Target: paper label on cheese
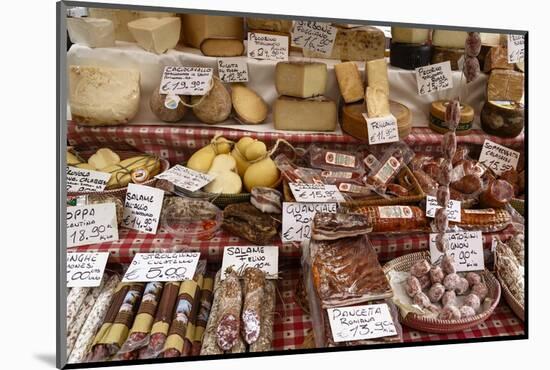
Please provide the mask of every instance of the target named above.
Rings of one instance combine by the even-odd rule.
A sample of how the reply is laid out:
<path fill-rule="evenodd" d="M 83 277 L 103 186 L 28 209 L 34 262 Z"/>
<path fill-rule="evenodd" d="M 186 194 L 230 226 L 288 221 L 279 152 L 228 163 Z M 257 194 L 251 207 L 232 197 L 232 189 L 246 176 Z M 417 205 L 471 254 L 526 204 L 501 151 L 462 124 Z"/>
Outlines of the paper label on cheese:
<path fill-rule="evenodd" d="M 173 253 L 136 253 L 121 282 L 147 282 L 154 281 L 163 282 L 188 280 L 193 278 L 200 256 L 200 252 L 177 252 Z"/>
<path fill-rule="evenodd" d="M 68 192 L 100 192 L 104 190 L 111 177 L 110 173 L 96 171 L 69 166 L 66 166 L 66 184 Z"/>
<path fill-rule="evenodd" d="M 226 276 L 225 271 L 230 267 L 241 277 L 247 267 L 251 267 L 259 269 L 265 272 L 268 279 L 278 279 L 278 256 L 279 248 L 276 246 L 226 246 L 224 250 L 221 270 L 222 272 L 221 277 L 222 281 Z"/>
<path fill-rule="evenodd" d="M 69 207 L 67 207 L 66 217 L 67 243 L 67 248 L 79 246 L 118 240 L 118 225 L 116 213 L 116 207 L 114 203 L 97 204 Z"/>
<path fill-rule="evenodd" d="M 312 222 L 314 217 L 317 212 L 328 213 L 336 213 L 338 207 L 336 203 L 308 203 L 284 202 L 282 209 L 282 227 L 281 238 L 283 243 L 295 241 L 299 242 L 311 239 Z"/>
<path fill-rule="evenodd" d="M 464 232 L 445 233 L 445 239 L 448 243 L 448 248 L 447 252 L 454 260 L 455 267 L 458 272 L 473 271 L 479 271 L 484 269 L 484 260 L 482 231 L 466 231 Z M 431 233 L 429 242 L 431 259 L 431 264 L 439 264 L 443 256 L 438 250 L 436 246 L 436 240 L 437 234 Z"/>
<path fill-rule="evenodd" d="M 509 170 L 516 169 L 520 157 L 520 153 L 501 145 L 486 139 L 484 142 L 481 153 L 479 158 L 479 162 L 489 169 L 491 169 L 495 174 L 500 175 L 504 172 Z"/>
<path fill-rule="evenodd" d="M 202 173 L 188 168 L 181 165 L 175 165 L 175 166 L 164 172 L 154 177 L 155 178 L 168 181 L 177 186 L 186 190 L 193 192 L 203 187 L 209 183 L 214 180 L 214 176 Z"/>
<path fill-rule="evenodd" d="M 295 21 L 292 33 L 292 45 L 316 52 L 326 56 L 330 56 L 335 42 L 337 32 L 337 28 L 328 23 L 311 21 L 300 21 Z"/>
<path fill-rule="evenodd" d="M 178 105 L 181 101 L 180 97 L 177 95 L 172 94 L 174 93 L 169 93 L 166 97 L 164 102 L 164 106 L 168 109 L 174 110 L 177 109 Z"/>
<path fill-rule="evenodd" d="M 388 115 L 390 116 L 369 118 L 366 113 L 362 113 L 367 123 L 368 129 L 368 139 L 370 145 L 389 143 L 399 141 L 398 127 L 396 118 L 392 114 Z"/>
<path fill-rule="evenodd" d="M 452 73 L 450 61 L 446 61 L 441 63 L 433 64 L 426 66 L 415 68 L 418 93 L 420 96 L 452 88 L 453 84 Z"/>
<path fill-rule="evenodd" d="M 161 94 L 186 95 L 205 95 L 211 88 L 212 84 L 213 68 L 204 67 L 165 66 L 159 90 Z"/>
<path fill-rule="evenodd" d="M 330 152 L 330 151 L 325 154 L 325 163 L 340 166 L 354 168 L 356 159 L 355 156 L 349 155 L 347 155 L 342 153 Z"/>
<path fill-rule="evenodd" d="M 122 224 L 122 226 L 151 234 L 156 234 L 164 197 L 164 191 L 156 188 L 130 183 L 125 196 L 125 203 Z"/>
<path fill-rule="evenodd" d="M 378 213 L 380 218 L 413 218 L 413 214 L 412 209 L 408 206 L 378 206 Z"/>
<path fill-rule="evenodd" d="M 109 256 L 109 252 L 72 252 L 67 254 L 66 260 L 67 272 L 67 287 L 98 287 L 101 283 L 105 267 Z"/>
<path fill-rule="evenodd" d="M 520 62 L 524 60 L 524 35 L 512 35 L 508 34 L 507 37 L 507 45 L 508 63 L 515 63 Z"/>
<path fill-rule="evenodd" d="M 449 221 L 457 222 L 461 222 L 461 202 L 456 200 L 450 200 L 447 206 L 447 217 Z M 429 217 L 434 218 L 437 209 L 442 208 L 437 202 L 437 198 L 433 196 L 427 195 L 426 200 L 426 216 Z"/>
<path fill-rule="evenodd" d="M 247 46 L 249 58 L 280 61 L 284 61 L 288 60 L 289 48 L 289 38 L 285 36 L 248 32 L 248 42 Z"/>
<path fill-rule="evenodd" d="M 316 203 L 330 203 L 334 202 L 338 203 L 346 201 L 335 185 L 319 184 L 293 183 L 288 183 L 294 197 L 297 202 Z"/>
<path fill-rule="evenodd" d="M 249 82 L 248 73 L 248 65 L 246 59 L 243 57 L 228 57 L 226 58 L 218 58 L 217 63 L 218 69 L 218 73 L 221 80 L 226 83 L 245 82 Z"/>

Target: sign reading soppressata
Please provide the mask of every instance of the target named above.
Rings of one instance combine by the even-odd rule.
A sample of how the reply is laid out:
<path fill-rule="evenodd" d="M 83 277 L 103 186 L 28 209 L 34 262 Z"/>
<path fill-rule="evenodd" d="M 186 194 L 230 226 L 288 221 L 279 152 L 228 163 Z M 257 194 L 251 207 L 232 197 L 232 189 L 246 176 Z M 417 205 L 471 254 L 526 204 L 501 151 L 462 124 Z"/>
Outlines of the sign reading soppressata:
<path fill-rule="evenodd" d="M 334 308 L 327 309 L 333 340 L 336 342 L 345 342 L 370 339 L 398 335 L 389 309 L 388 304 L 373 304 L 371 305 L 366 305 L 346 307 Z"/>
<path fill-rule="evenodd" d="M 388 143 L 399 141 L 398 127 L 396 119 L 393 115 L 389 115 L 384 117 L 379 117 L 369 118 L 366 113 L 363 113 L 363 116 L 366 121 L 368 130 L 368 140 L 370 145 Z"/>
<path fill-rule="evenodd" d="M 524 35 L 515 35 L 507 34 L 507 45 L 508 63 L 515 63 L 520 62 L 524 60 L 524 45 L 525 41 L 524 39 Z"/>
<path fill-rule="evenodd" d="M 457 222 L 461 222 L 461 202 L 456 200 L 450 200 L 447 206 L 447 217 L 449 221 Z M 433 196 L 427 195 L 426 200 L 426 216 L 431 218 L 435 217 L 436 210 L 442 207 L 437 203 L 437 198 Z"/>
<path fill-rule="evenodd" d="M 284 202 L 282 209 L 282 242 L 302 241 L 310 239 L 311 235 L 312 222 L 314 217 L 317 212 L 328 213 L 337 213 L 337 203 L 308 203 Z"/>
<path fill-rule="evenodd" d="M 200 252 L 176 252 L 174 253 L 136 253 L 122 281 L 125 282 L 138 282 L 161 281 L 163 282 L 188 280 L 193 278 L 200 256 Z"/>
<path fill-rule="evenodd" d="M 286 36 L 249 32 L 248 35 L 248 42 L 247 46 L 248 52 L 247 56 L 250 58 L 279 61 L 284 60 L 288 60 L 289 48 L 289 38 Z"/>
<path fill-rule="evenodd" d="M 455 269 L 459 272 L 484 270 L 484 264 L 483 241 L 481 231 L 465 231 L 461 232 L 446 233 L 445 238 L 447 241 L 449 255 L 454 258 Z M 429 242 L 431 259 L 432 264 L 439 264 L 440 260 L 444 255 L 436 248 L 436 240 L 437 234 L 431 233 Z"/>
<path fill-rule="evenodd" d="M 78 167 L 66 166 L 66 184 L 68 192 L 99 192 L 104 190 L 111 177 L 110 173 L 101 172 L 92 170 L 77 168 Z"/>
<path fill-rule="evenodd" d="M 67 229 L 67 248 L 73 247 L 119 240 L 118 232 L 116 211 L 116 207 L 114 203 L 104 203 L 102 204 L 97 204 L 67 207 L 66 217 Z"/>
<path fill-rule="evenodd" d="M 164 172 L 154 177 L 155 178 L 168 181 L 177 186 L 189 191 L 193 192 L 201 188 L 207 184 L 214 180 L 214 177 L 188 168 L 181 165 L 175 165 L 175 166 Z"/>
<path fill-rule="evenodd" d="M 213 72 L 213 68 L 201 67 L 168 66 L 165 66 L 160 86 L 160 94 L 181 95 L 205 95 L 210 90 L 212 81 Z"/>
<path fill-rule="evenodd" d="M 509 170 L 516 169 L 520 157 L 520 153 L 501 145 L 486 139 L 484 142 L 481 153 L 479 158 L 479 162 L 488 168 L 492 170 L 495 174 L 500 175 L 504 172 Z"/>
<path fill-rule="evenodd" d="M 445 61 L 445 62 L 419 67 L 415 69 L 417 82 L 418 94 L 422 96 L 427 94 L 452 88 L 453 86 L 452 74 L 450 61 Z"/>
<path fill-rule="evenodd" d="M 155 234 L 157 229 L 163 202 L 164 194 L 163 190 L 147 186 L 129 183 L 125 198 L 125 202 L 123 215 L 122 226 L 146 233 Z"/>
<path fill-rule="evenodd" d="M 218 73 L 221 80 L 226 83 L 243 82 L 248 82 L 248 67 L 247 60 L 243 57 L 229 57 L 225 58 L 218 58 L 217 63 L 218 69 Z"/>
<path fill-rule="evenodd" d="M 294 183 L 289 183 L 290 188 L 296 201 L 298 202 L 321 203 L 339 203 L 344 201 L 343 197 L 336 185 L 318 184 Z"/>
<path fill-rule="evenodd" d="M 295 21 L 292 33 L 292 44 L 327 56 L 331 55 L 337 32 L 337 28 L 328 23 L 311 21 Z"/>
<path fill-rule="evenodd" d="M 109 252 L 72 252 L 67 254 L 66 260 L 67 272 L 67 287 L 95 287 L 99 286 L 103 277 L 104 270 L 109 256 Z"/>
<path fill-rule="evenodd" d="M 222 272 L 225 272 L 230 266 L 241 277 L 247 267 L 252 267 L 260 269 L 266 273 L 266 278 L 273 279 L 277 279 L 278 273 L 278 256 L 279 248 L 276 246 L 228 246 L 224 248 L 222 264 Z M 221 278 L 225 280 L 225 273 L 222 273 Z"/>

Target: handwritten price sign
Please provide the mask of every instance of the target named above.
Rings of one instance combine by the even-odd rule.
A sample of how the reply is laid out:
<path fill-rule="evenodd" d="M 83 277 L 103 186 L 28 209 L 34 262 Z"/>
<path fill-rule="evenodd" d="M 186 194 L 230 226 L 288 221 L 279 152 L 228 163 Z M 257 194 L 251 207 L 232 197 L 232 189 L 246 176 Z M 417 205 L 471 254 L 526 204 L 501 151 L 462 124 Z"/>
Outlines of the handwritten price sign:
<path fill-rule="evenodd" d="M 125 202 L 122 225 L 128 228 L 134 229 L 141 232 L 155 234 L 157 229 L 164 196 L 164 191 L 160 189 L 150 187 L 137 184 L 129 184 L 125 198 Z"/>
<path fill-rule="evenodd" d="M 66 171 L 66 179 L 67 191 L 72 192 L 81 192 L 85 191 L 98 192 L 103 191 L 111 177 L 111 174 L 97 171 L 77 168 L 78 167 L 67 166 Z"/>
<path fill-rule="evenodd" d="M 181 95 L 205 95 L 210 89 L 213 72 L 213 68 L 197 67 L 165 66 L 160 86 L 160 94 Z"/>
<path fill-rule="evenodd" d="M 250 58 L 279 61 L 284 60 L 288 60 L 289 46 L 289 41 L 288 37 L 284 36 L 265 34 L 252 32 L 248 32 L 248 57 Z"/>
<path fill-rule="evenodd" d="M 450 200 L 447 207 L 447 216 L 449 221 L 461 222 L 461 201 Z M 426 216 L 431 218 L 435 217 L 436 210 L 443 207 L 438 205 L 437 198 L 429 195 L 426 198 Z"/>
<path fill-rule="evenodd" d="M 68 207 L 66 216 L 67 228 L 67 248 L 92 244 L 118 240 L 118 224 L 116 214 L 116 207 L 114 203 L 106 203 L 104 204 L 98 204 Z"/>
<path fill-rule="evenodd" d="M 421 67 L 415 69 L 417 82 L 418 94 L 422 96 L 427 94 L 452 88 L 453 84 L 450 61 L 446 61 L 444 62 Z"/>
<path fill-rule="evenodd" d="M 446 233 L 445 238 L 448 243 L 448 252 L 454 259 L 455 267 L 458 272 L 473 271 L 479 271 L 484 269 L 483 239 L 482 239 L 482 231 L 468 231 L 464 232 Z M 438 264 L 443 256 L 443 254 L 437 250 L 436 243 L 436 238 L 437 234 L 430 234 L 430 252 L 432 264 Z"/>
<path fill-rule="evenodd" d="M 337 28 L 328 23 L 309 21 L 296 21 L 292 33 L 292 41 L 293 45 L 317 52 L 327 56 L 330 56 L 333 47 L 337 32 Z"/>
<path fill-rule="evenodd" d="M 218 72 L 219 76 L 222 81 L 227 83 L 242 82 L 248 82 L 248 67 L 246 59 L 241 57 L 236 57 L 234 58 L 219 58 L 217 62 L 218 62 Z"/>
<path fill-rule="evenodd" d="M 486 139 L 484 142 L 481 153 L 479 158 L 479 162 L 488 168 L 492 170 L 495 174 L 500 175 L 504 172 L 509 170 L 516 169 L 520 157 L 520 153 Z"/>
<path fill-rule="evenodd" d="M 508 34 L 507 37 L 507 43 L 508 63 L 515 63 L 520 62 L 524 60 L 524 45 L 525 41 L 524 39 L 524 35 L 512 35 Z"/>
<path fill-rule="evenodd" d="M 334 342 L 344 342 L 370 339 L 398 335 L 387 304 L 373 304 L 369 305 L 335 308 L 327 309 L 332 334 Z"/>
<path fill-rule="evenodd" d="M 276 279 L 278 275 L 278 247 L 274 246 L 228 246 L 224 248 L 222 264 L 222 272 L 225 272 L 230 266 L 241 277 L 247 267 L 252 267 L 257 268 L 265 272 L 268 279 Z M 225 274 L 222 274 L 222 280 L 225 279 Z"/>
<path fill-rule="evenodd" d="M 363 116 L 367 123 L 368 129 L 368 136 L 369 144 L 372 145 L 385 143 L 389 143 L 399 141 L 398 128 L 396 118 L 392 115 L 381 117 L 369 118 L 366 113 L 363 113 Z"/>
<path fill-rule="evenodd" d="M 159 175 L 155 176 L 155 178 L 168 181 L 177 186 L 186 190 L 193 192 L 203 187 L 212 181 L 213 181 L 214 177 L 188 168 L 181 165 L 175 165 L 175 166 L 166 171 Z"/>
<path fill-rule="evenodd" d="M 67 287 L 95 287 L 99 286 L 103 277 L 104 270 L 109 256 L 109 252 L 89 252 L 85 253 L 75 252 L 67 253 L 66 263 L 67 265 Z"/>
<path fill-rule="evenodd" d="M 343 202 L 344 198 L 336 186 L 337 185 L 316 184 L 294 183 L 290 183 L 289 186 L 297 202 L 322 203 L 335 203 Z"/>
<path fill-rule="evenodd" d="M 337 213 L 337 203 L 290 203 L 284 202 L 282 212 L 282 242 L 302 241 L 310 239 L 311 235 L 311 230 L 313 218 L 317 212 L 330 213 Z"/>
<path fill-rule="evenodd" d="M 125 282 L 142 282 L 159 281 L 163 282 L 188 280 L 193 278 L 200 256 L 200 252 L 179 252 L 177 253 L 136 253 L 122 281 Z"/>

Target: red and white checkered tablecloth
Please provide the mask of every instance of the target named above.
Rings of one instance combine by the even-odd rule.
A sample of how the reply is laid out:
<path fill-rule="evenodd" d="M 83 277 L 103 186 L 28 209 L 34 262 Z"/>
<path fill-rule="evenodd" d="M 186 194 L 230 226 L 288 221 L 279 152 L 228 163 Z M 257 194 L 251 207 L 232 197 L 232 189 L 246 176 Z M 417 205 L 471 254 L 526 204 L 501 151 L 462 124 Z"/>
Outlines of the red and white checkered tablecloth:
<path fill-rule="evenodd" d="M 324 144 L 330 143 L 333 148 L 346 149 L 354 151 L 359 141 L 347 134 L 339 135 L 322 133 L 306 134 L 297 132 L 292 134 L 276 132 L 257 133 L 223 128 L 215 128 L 195 127 L 183 125 L 165 126 L 146 126 L 128 125 L 108 127 L 91 127 L 79 126 L 68 120 L 68 131 L 67 135 L 69 144 L 80 149 L 93 149 L 106 146 L 114 150 L 126 150 L 131 149 L 157 155 L 168 160 L 173 164 L 185 162 L 194 151 L 210 142 L 211 138 L 218 134 L 234 141 L 245 135 L 251 135 L 263 141 L 269 146 L 273 145 L 278 138 L 284 139 L 296 146 L 306 147 L 312 143 Z M 404 141 L 418 152 L 435 152 L 439 151 L 442 136 L 427 128 L 413 128 L 412 132 Z M 516 150 L 523 151 L 524 141 L 524 133 L 514 138 L 502 138 L 485 134 L 480 130 L 472 130 L 471 134 L 458 137 L 458 145 L 480 146 L 487 139 Z"/>
<path fill-rule="evenodd" d="M 300 277 L 298 268 L 288 270 L 281 274 L 282 278 L 278 285 L 280 295 L 277 299 L 276 312 L 274 326 L 274 339 L 273 344 L 274 350 L 286 350 L 299 349 L 312 326 L 309 315 L 305 314 L 296 302 L 295 295 L 295 288 Z M 524 324 L 514 314 L 502 298 L 500 303 L 487 321 L 472 328 L 464 331 L 448 334 L 432 334 L 413 330 L 405 326 L 403 328 L 403 336 L 404 342 L 434 342 L 448 340 L 457 340 L 487 337 L 498 337 L 524 334 Z"/>
<path fill-rule="evenodd" d="M 218 231 L 212 239 L 208 240 L 188 243 L 170 234 L 160 226 L 156 235 L 143 233 L 124 228 L 119 228 L 119 240 L 117 241 L 78 247 L 70 249 L 82 252 L 109 252 L 111 256 L 109 262 L 114 263 L 130 263 L 136 252 L 153 252 L 166 251 L 173 247 L 185 246 L 187 250 L 201 252 L 201 256 L 211 262 L 221 262 L 223 255 L 223 246 L 244 246 L 253 244 L 243 239 L 231 235 L 223 230 Z M 429 234 L 407 234 L 405 235 L 371 235 L 370 240 L 378 255 L 380 261 L 384 262 L 406 254 L 429 249 Z M 301 258 L 301 248 L 299 244 L 288 243 L 282 244 L 280 238 L 275 237 L 272 244 L 280 247 L 279 252 L 281 262 L 286 259 L 295 260 Z M 498 235 L 502 241 L 508 240 L 514 233 L 514 228 L 510 227 L 498 233 L 483 233 L 484 249 L 486 256 L 490 256 L 490 251 L 493 235 Z"/>

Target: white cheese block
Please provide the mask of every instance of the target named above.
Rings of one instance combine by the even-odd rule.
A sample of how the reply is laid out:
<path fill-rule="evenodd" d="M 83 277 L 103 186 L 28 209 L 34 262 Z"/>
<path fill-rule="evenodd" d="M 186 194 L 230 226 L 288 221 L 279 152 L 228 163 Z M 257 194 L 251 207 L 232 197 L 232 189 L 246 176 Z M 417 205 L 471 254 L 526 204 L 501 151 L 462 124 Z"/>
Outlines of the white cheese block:
<path fill-rule="evenodd" d="M 392 42 L 397 43 L 422 44 L 428 40 L 429 36 L 429 29 L 415 28 L 391 27 L 392 38 Z"/>
<path fill-rule="evenodd" d="M 244 40 L 244 21 L 242 17 L 220 16 L 216 16 L 197 14 L 181 14 L 182 24 L 182 35 L 181 39 L 188 45 L 195 48 L 200 48 L 204 40 L 209 39 L 229 39 Z"/>
<path fill-rule="evenodd" d="M 382 91 L 389 96 L 389 83 L 388 78 L 387 63 L 384 57 L 376 60 L 368 61 L 366 63 L 365 72 L 366 74 L 367 86 L 378 89 Z"/>
<path fill-rule="evenodd" d="M 482 45 L 493 46 L 498 46 L 503 45 L 503 39 L 501 34 L 495 33 L 479 33 Z M 506 44 L 504 41 L 504 45 Z"/>
<path fill-rule="evenodd" d="M 465 43 L 468 33 L 463 31 L 438 30 L 437 30 L 433 30 L 432 43 L 435 47 L 436 46 L 448 48 L 465 48 Z"/>
<path fill-rule="evenodd" d="M 326 63 L 288 62 L 277 62 L 275 73 L 276 75 L 276 88 L 279 95 L 284 95 L 301 98 L 306 98 L 325 94 L 326 90 L 328 74 Z"/>
<path fill-rule="evenodd" d="M 86 66 L 69 66 L 69 100 L 72 119 L 76 122 L 83 125 L 114 125 L 128 122 L 136 115 L 139 106 L 140 92 L 140 75 L 137 70 L 125 69 L 116 69 Z"/>
<path fill-rule="evenodd" d="M 367 114 L 369 118 L 382 117 L 389 116 L 387 115 L 391 114 L 390 109 L 389 96 L 382 90 L 376 87 L 372 87 L 368 86 L 365 94 L 367 109 Z"/>
<path fill-rule="evenodd" d="M 67 18 L 67 28 L 71 42 L 75 44 L 79 44 L 91 47 L 107 47 L 115 45 L 115 32 L 113 22 L 107 19 L 93 18 L 84 17 L 86 18 Z"/>
<path fill-rule="evenodd" d="M 94 8 L 89 8 L 89 18 L 100 18 L 112 20 L 115 30 L 115 39 L 119 41 L 134 42 L 135 41 L 127 26 L 128 23 L 137 19 L 155 17 L 155 18 L 170 17 L 174 17 L 175 13 L 162 12 L 140 11 L 120 9 Z"/>
<path fill-rule="evenodd" d="M 166 50 L 175 48 L 179 40 L 181 25 L 181 21 L 179 17 L 167 17 L 163 18 L 142 18 L 128 23 L 128 28 L 136 41 L 143 49 L 160 54 L 164 53 Z"/>
<path fill-rule="evenodd" d="M 274 125 L 276 129 L 281 130 L 306 131 L 333 131 L 337 123 L 337 110 L 335 102 L 323 97 L 312 99 L 300 99 L 282 96 L 275 101 L 273 110 L 274 118 Z"/>

